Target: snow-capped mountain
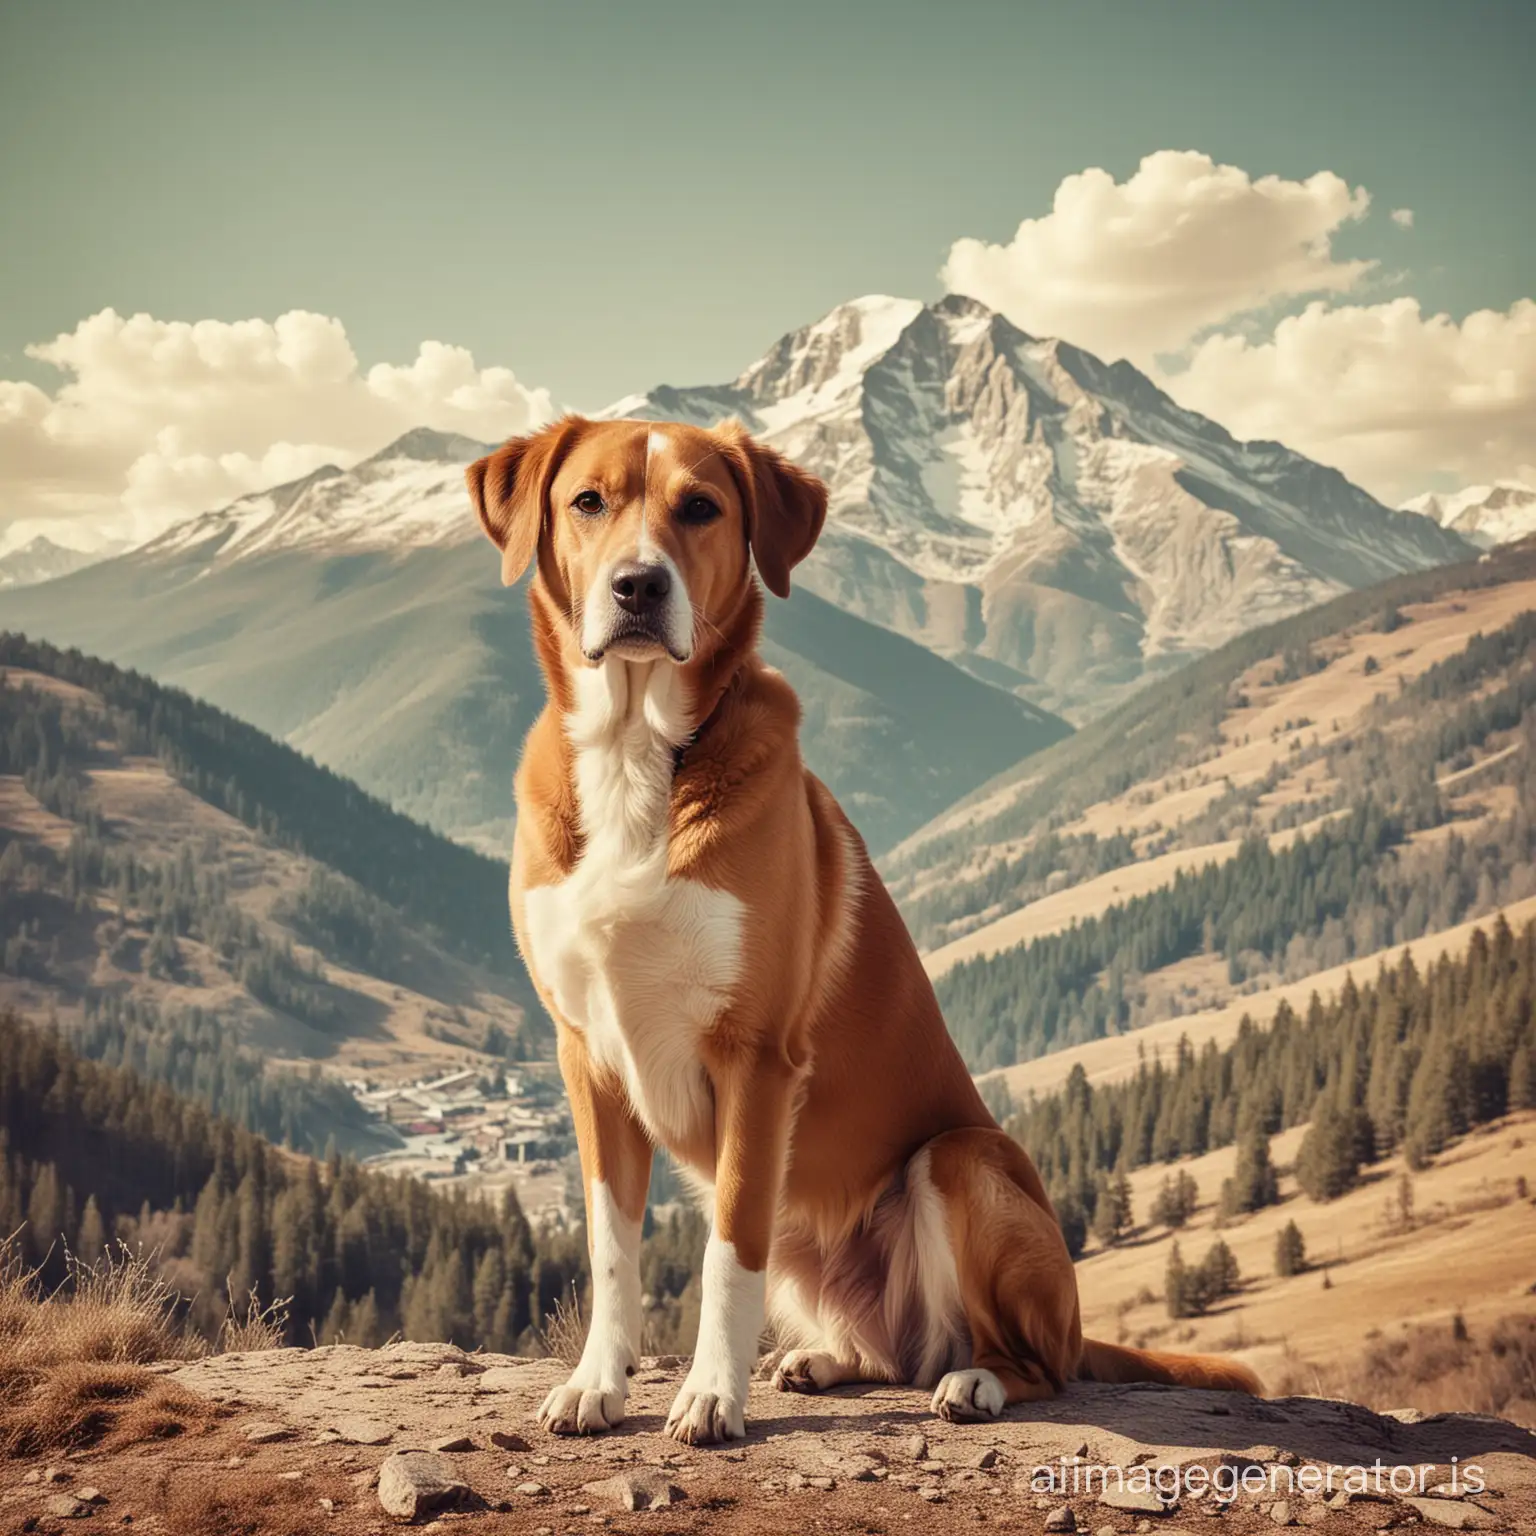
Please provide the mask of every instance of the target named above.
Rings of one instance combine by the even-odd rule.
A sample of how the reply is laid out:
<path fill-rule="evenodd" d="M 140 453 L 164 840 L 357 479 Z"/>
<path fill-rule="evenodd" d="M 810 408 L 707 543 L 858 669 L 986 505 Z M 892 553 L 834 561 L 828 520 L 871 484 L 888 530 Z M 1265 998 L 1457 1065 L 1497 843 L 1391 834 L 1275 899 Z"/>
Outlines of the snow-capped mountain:
<path fill-rule="evenodd" d="M 40 534 L 27 543 L 0 557 L 0 588 L 31 586 L 63 576 L 115 554 L 121 549 L 122 545 L 111 545 L 90 553 L 63 546 Z"/>
<path fill-rule="evenodd" d="M 1095 712 L 1111 694 L 1142 677 L 1349 587 L 1469 555 L 1457 534 L 1397 516 L 1338 473 L 1272 442 L 1240 443 L 1213 421 L 1183 409 L 1127 362 L 1110 365 L 1061 340 L 1033 338 L 974 300 L 951 295 L 933 304 L 877 296 L 858 299 L 786 337 L 730 384 L 695 389 L 662 388 L 620 401 L 605 414 L 711 422 L 732 414 L 830 483 L 829 530 L 805 570 L 805 583 L 842 606 L 907 633 L 978 672 L 1072 716 Z"/>
<path fill-rule="evenodd" d="M 599 415 L 712 423 L 732 415 L 830 483 L 828 531 L 801 575 L 803 585 L 842 608 L 899 633 L 1038 704 L 1083 719 L 1142 678 L 1345 589 L 1471 554 L 1458 532 L 1392 512 L 1341 476 L 1273 442 L 1240 443 L 1214 422 L 1180 407 L 1129 363 L 1108 364 L 1063 341 L 1030 337 L 976 301 L 951 295 L 933 304 L 873 295 L 850 302 L 780 341 L 730 383 L 692 388 L 663 387 L 619 401 Z M 286 549 L 367 551 L 453 545 L 477 538 L 460 472 L 484 445 L 421 429 L 345 472 L 333 467 L 180 524 L 134 554 L 135 559 L 205 555 L 210 568 Z"/>
<path fill-rule="evenodd" d="M 177 524 L 134 552 L 149 559 L 198 550 L 218 564 L 284 549 L 386 550 L 464 542 L 479 532 L 469 512 L 462 467 L 486 451 L 485 445 L 466 437 L 420 428 L 409 432 L 373 456 L 344 471 L 333 465 L 322 466 L 302 479 L 256 494 Z"/>
<path fill-rule="evenodd" d="M 1400 511 L 1422 515 L 1443 527 L 1451 529 L 1481 547 L 1489 548 L 1523 538 L 1536 532 L 1536 488 L 1517 481 L 1499 481 L 1494 484 L 1470 487 L 1455 493 L 1425 493 L 1402 504 Z"/>

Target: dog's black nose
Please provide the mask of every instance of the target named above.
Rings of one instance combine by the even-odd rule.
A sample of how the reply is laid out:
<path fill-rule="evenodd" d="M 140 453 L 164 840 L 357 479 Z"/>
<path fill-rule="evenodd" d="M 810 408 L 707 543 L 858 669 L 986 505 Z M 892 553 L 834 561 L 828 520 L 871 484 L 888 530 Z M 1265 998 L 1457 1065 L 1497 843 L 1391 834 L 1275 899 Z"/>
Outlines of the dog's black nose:
<path fill-rule="evenodd" d="M 660 607 L 670 593 L 671 582 L 669 573 L 665 565 L 627 562 L 616 566 L 611 577 L 611 590 L 617 604 L 626 612 L 637 617 L 648 615 Z"/>

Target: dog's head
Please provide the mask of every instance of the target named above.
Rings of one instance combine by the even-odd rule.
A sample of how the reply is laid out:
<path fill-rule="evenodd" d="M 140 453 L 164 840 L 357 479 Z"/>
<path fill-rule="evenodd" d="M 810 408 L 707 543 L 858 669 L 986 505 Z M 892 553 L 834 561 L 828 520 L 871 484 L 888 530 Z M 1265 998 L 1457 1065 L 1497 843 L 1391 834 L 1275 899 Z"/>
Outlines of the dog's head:
<path fill-rule="evenodd" d="M 503 553 L 503 581 L 511 586 L 535 560 L 540 579 L 584 661 L 594 665 L 608 655 L 683 664 L 708 652 L 750 592 L 752 561 L 771 592 L 787 597 L 790 570 L 811 551 L 825 518 L 826 492 L 821 482 L 758 443 L 734 422 L 709 430 L 680 424 L 625 421 L 597 422 L 570 415 L 530 436 L 513 439 L 466 470 L 469 490 L 483 529 Z"/>

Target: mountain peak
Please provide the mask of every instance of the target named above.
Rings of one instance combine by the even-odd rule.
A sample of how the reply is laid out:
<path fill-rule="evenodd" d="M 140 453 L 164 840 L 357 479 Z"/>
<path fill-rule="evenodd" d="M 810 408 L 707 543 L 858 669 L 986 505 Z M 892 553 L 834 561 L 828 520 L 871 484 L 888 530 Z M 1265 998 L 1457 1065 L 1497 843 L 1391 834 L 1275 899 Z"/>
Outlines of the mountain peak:
<path fill-rule="evenodd" d="M 1426 492 L 1401 504 L 1399 512 L 1419 515 L 1470 540 L 1480 547 L 1487 548 L 1517 540 L 1536 532 L 1536 488 L 1518 480 L 1502 479 L 1491 484 L 1471 486 L 1452 493 Z"/>
<path fill-rule="evenodd" d="M 441 431 L 423 426 L 411 429 L 359 464 L 358 468 L 404 459 L 430 463 L 465 464 L 484 454 L 490 446 L 461 434 Z"/>

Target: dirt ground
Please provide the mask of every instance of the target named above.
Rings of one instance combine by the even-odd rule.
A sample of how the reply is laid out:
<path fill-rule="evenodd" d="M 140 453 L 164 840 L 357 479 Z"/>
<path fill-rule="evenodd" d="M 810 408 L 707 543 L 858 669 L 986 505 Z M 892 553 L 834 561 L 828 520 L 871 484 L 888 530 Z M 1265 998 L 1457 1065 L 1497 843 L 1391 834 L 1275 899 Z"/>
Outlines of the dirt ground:
<path fill-rule="evenodd" d="M 1477 1499 L 1437 1497 L 1435 1512 L 1468 1528 L 1516 1531 L 1536 1529 L 1536 1437 L 1495 1419 L 1377 1415 L 1351 1405 L 1308 1398 L 1263 1402 L 1227 1394 L 1145 1387 L 1074 1386 L 1055 1402 L 1016 1409 L 988 1425 L 954 1426 L 932 1417 L 924 1394 L 905 1388 L 847 1388 L 816 1398 L 781 1395 L 763 1380 L 753 1383 L 747 1440 L 725 1448 L 686 1448 L 660 1433 L 667 1407 L 684 1374 L 683 1361 L 647 1360 L 635 1377 L 627 1423 L 607 1437 L 559 1441 L 535 1427 L 537 1404 L 565 1372 L 556 1362 L 464 1355 L 449 1345 L 398 1344 L 373 1353 L 347 1347 L 218 1357 L 174 1370 L 174 1379 L 220 1404 L 227 1417 L 205 1434 L 62 1462 L 63 1484 L 42 1482 L 42 1465 L 14 1461 L 0 1473 L 0 1530 L 58 1531 L 75 1525 L 45 1512 L 61 1488 L 99 1492 L 83 1524 L 193 1536 L 210 1530 L 361 1535 L 391 1528 L 375 1493 L 376 1470 L 393 1451 L 453 1442 L 462 1447 L 443 1453 L 467 1489 L 466 1504 L 424 1528 L 472 1533 L 753 1533 L 757 1536 L 921 1530 L 939 1536 L 985 1528 L 1037 1533 L 1065 1504 L 1076 1530 L 1113 1533 L 1214 1531 L 1243 1536 L 1293 1522 L 1347 1534 L 1418 1522 L 1421 1512 L 1383 1487 L 1381 1498 L 1333 1499 L 1320 1492 L 1329 1468 L 1380 1466 L 1417 1495 L 1473 1463 L 1489 1484 Z M 610 1479 L 628 1475 L 649 1483 L 675 1502 L 640 1514 L 621 1509 Z M 1212 1501 L 1205 1490 L 1222 1452 L 1246 1483 L 1228 1506 Z M 1173 1488 L 1184 1468 L 1176 1504 L 1165 1509 L 1145 1489 L 1155 1475 Z M 1055 1492 L 1039 1491 L 1039 1467 L 1058 1480 Z M 1334 1471 L 1336 1494 L 1346 1489 L 1346 1473 Z"/>

